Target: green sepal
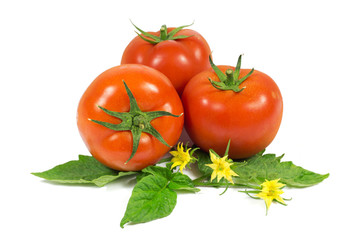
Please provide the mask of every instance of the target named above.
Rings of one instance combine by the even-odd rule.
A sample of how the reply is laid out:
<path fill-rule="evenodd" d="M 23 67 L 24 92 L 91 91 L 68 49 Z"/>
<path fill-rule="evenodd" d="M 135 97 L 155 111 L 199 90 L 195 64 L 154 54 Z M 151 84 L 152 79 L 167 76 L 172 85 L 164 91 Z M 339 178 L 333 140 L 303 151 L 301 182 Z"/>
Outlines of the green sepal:
<path fill-rule="evenodd" d="M 225 156 L 227 156 L 229 151 L 231 140 L 230 138 L 227 145 L 224 155 Z"/>
<path fill-rule="evenodd" d="M 135 154 L 138 148 L 141 136 L 141 129 L 138 127 L 133 127 L 131 130 L 131 131 L 133 138 L 133 145 L 131 154 L 129 158 L 125 163 L 125 164 L 129 162 Z"/>
<path fill-rule="evenodd" d="M 220 80 L 222 82 L 226 80 L 226 75 L 213 63 L 211 55 L 209 55 L 209 61 L 212 68 L 213 69 Z"/>
<path fill-rule="evenodd" d="M 169 112 L 163 111 L 153 111 L 151 112 L 147 112 L 147 116 L 152 119 L 154 119 L 158 117 L 165 116 L 179 117 L 183 115 L 183 113 L 179 114 L 180 115 L 175 115 Z"/>
<path fill-rule="evenodd" d="M 193 21 L 192 23 L 188 25 L 184 25 L 176 28 L 172 30 L 172 31 L 167 34 L 167 38 L 170 39 L 174 39 L 174 35 L 180 31 L 181 30 L 185 28 L 193 25 L 194 23 Z M 180 35 L 178 36 L 177 37 L 183 36 L 181 37 L 189 37 L 191 36 L 187 36 Z"/>
<path fill-rule="evenodd" d="M 156 40 L 160 40 L 160 39 L 159 37 L 146 32 L 139 28 L 130 20 L 130 21 L 135 28 L 142 34 L 145 36 L 150 37 L 148 38 L 152 38 Z M 138 35 L 140 34 L 136 32 Z"/>
<path fill-rule="evenodd" d="M 151 40 L 142 36 L 142 35 L 136 32 L 139 37 L 145 41 L 146 41 L 154 45 L 160 42 L 161 41 L 157 41 Z"/>
<path fill-rule="evenodd" d="M 186 25 L 181 26 L 174 29 L 168 33 L 167 30 L 168 32 L 166 25 L 162 25 L 160 29 L 160 36 L 157 36 L 144 31 L 138 27 L 131 21 L 132 25 L 140 32 L 135 31 L 138 36 L 145 41 L 155 45 L 163 41 L 170 40 L 175 40 L 188 38 L 194 36 L 192 35 L 188 36 L 184 35 L 181 35 L 175 36 L 179 31 L 186 27 L 188 27 L 194 24 L 194 21 L 192 24 Z"/>
<path fill-rule="evenodd" d="M 142 132 L 148 133 L 158 139 L 160 142 L 168 147 L 171 147 L 163 138 L 159 132 L 151 125 L 151 121 L 159 117 L 168 116 L 175 117 L 179 117 L 184 114 L 177 115 L 164 111 L 142 112 L 138 105 L 134 96 L 124 80 L 123 82 L 130 101 L 130 108 L 129 112 L 118 112 L 109 110 L 101 106 L 97 106 L 107 114 L 121 120 L 121 123 L 117 124 L 91 119 L 88 119 L 95 123 L 115 131 L 130 131 L 133 137 L 133 145 L 131 154 L 129 158 L 125 163 L 125 164 L 131 160 L 135 154 L 138 148 Z"/>
<path fill-rule="evenodd" d="M 150 134 L 157 138 L 159 141 L 168 147 L 171 148 L 171 146 L 167 143 L 166 142 L 162 137 L 158 131 L 150 125 L 149 127 L 143 129 L 143 132 L 149 133 Z"/>
<path fill-rule="evenodd" d="M 212 79 L 208 78 L 213 87 L 217 88 L 216 89 L 225 91 L 226 90 L 231 90 L 237 93 L 241 92 L 246 88 L 244 87 L 240 88 L 240 85 L 254 72 L 254 68 L 247 74 L 239 80 L 240 72 L 242 55 L 240 55 L 234 72 L 232 69 L 227 69 L 225 73 L 225 74 L 214 64 L 211 58 L 211 56 L 209 56 L 209 61 L 211 66 L 215 72 L 218 77 L 220 81 L 213 81 Z"/>

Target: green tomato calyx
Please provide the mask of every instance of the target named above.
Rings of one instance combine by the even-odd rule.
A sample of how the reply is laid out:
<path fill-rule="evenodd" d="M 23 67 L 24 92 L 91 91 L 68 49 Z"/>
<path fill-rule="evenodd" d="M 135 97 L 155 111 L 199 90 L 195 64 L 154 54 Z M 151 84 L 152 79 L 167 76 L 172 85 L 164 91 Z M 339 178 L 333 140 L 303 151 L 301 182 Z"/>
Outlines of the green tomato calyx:
<path fill-rule="evenodd" d="M 166 25 L 162 25 L 160 29 L 160 36 L 157 36 L 144 31 L 136 26 L 135 24 L 131 22 L 133 25 L 139 32 L 135 31 L 138 36 L 145 41 L 155 45 L 163 41 L 170 40 L 184 39 L 185 38 L 192 37 L 193 35 L 188 36 L 184 35 L 179 35 L 175 36 L 179 31 L 186 27 L 188 27 L 194 24 L 194 23 L 191 24 L 178 27 L 169 32 Z"/>
<path fill-rule="evenodd" d="M 177 115 L 164 111 L 157 111 L 145 112 L 141 111 L 132 93 L 125 82 L 123 81 L 127 94 L 130 100 L 130 108 L 129 112 L 119 112 L 111 111 L 101 106 L 97 106 L 108 115 L 121 119 L 121 123 L 117 124 L 90 119 L 89 120 L 93 122 L 108 128 L 115 131 L 131 131 L 133 138 L 133 145 L 131 154 L 129 158 L 125 163 L 125 164 L 131 160 L 135 154 L 138 148 L 142 132 L 147 133 L 153 136 L 166 146 L 170 148 L 171 146 L 167 143 L 156 129 L 151 125 L 151 121 L 156 118 L 166 116 L 179 117 L 184 114 Z"/>
<path fill-rule="evenodd" d="M 254 68 L 252 68 L 250 72 L 246 75 L 243 77 L 239 79 L 241 65 L 241 61 L 242 55 L 240 55 L 234 72 L 232 69 L 227 69 L 224 74 L 213 62 L 210 55 L 209 58 L 210 64 L 213 69 L 218 77 L 220 81 L 221 82 L 215 81 L 211 80 L 213 79 L 208 78 L 208 79 L 212 85 L 213 86 L 217 89 L 225 91 L 226 90 L 231 90 L 237 93 L 242 91 L 246 88 L 244 87 L 240 88 L 240 85 L 254 72 Z"/>

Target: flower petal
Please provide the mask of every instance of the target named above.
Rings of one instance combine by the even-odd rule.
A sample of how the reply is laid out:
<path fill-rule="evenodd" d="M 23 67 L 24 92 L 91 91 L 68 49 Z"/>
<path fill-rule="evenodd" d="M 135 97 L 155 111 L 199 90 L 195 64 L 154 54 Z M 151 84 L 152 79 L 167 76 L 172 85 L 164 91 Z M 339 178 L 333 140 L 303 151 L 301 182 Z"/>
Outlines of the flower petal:
<path fill-rule="evenodd" d="M 170 169 L 172 169 L 177 166 L 181 165 L 183 163 L 180 161 L 177 161 L 173 162 L 173 163 Z"/>
<path fill-rule="evenodd" d="M 217 167 L 217 165 L 216 164 L 204 164 L 207 166 L 213 169 L 214 171 Z"/>
<path fill-rule="evenodd" d="M 265 203 L 268 210 L 273 200 L 273 198 L 271 197 L 267 197 L 263 200 L 265 200 Z"/>
<path fill-rule="evenodd" d="M 169 153 L 173 156 L 175 157 L 179 155 L 179 152 L 177 151 L 170 151 Z"/>
<path fill-rule="evenodd" d="M 212 151 L 209 151 L 210 155 L 210 158 L 213 163 L 216 162 L 217 158 L 215 154 L 212 153 Z"/>
<path fill-rule="evenodd" d="M 234 183 L 231 176 L 225 176 L 225 177 L 230 183 L 234 184 Z"/>
<path fill-rule="evenodd" d="M 217 175 L 216 171 L 213 171 L 211 175 L 211 180 L 209 181 L 213 181 L 216 177 Z"/>
<path fill-rule="evenodd" d="M 276 196 L 275 199 L 281 203 L 285 204 L 286 206 L 286 204 L 281 196 Z"/>
<path fill-rule="evenodd" d="M 225 176 L 223 171 L 218 171 L 217 174 L 217 180 L 218 182 Z"/>
<path fill-rule="evenodd" d="M 240 176 L 232 170 L 230 168 L 230 175 L 233 176 Z"/>

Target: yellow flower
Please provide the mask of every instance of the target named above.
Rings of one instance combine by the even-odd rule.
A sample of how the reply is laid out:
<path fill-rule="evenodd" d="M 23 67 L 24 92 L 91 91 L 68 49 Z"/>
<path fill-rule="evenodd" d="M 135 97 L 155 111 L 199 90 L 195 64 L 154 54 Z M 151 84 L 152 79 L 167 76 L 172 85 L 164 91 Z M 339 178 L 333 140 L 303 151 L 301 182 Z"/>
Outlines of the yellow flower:
<path fill-rule="evenodd" d="M 177 166 L 180 166 L 180 172 L 183 173 L 183 170 L 188 163 L 190 163 L 191 159 L 192 158 L 190 153 L 189 152 L 191 148 L 185 148 L 185 150 L 184 152 L 183 143 L 178 143 L 176 151 L 170 151 L 170 153 L 173 157 L 171 161 L 173 163 L 171 167 L 171 169 L 172 169 Z"/>
<path fill-rule="evenodd" d="M 284 192 L 280 189 L 286 185 L 278 182 L 281 179 L 277 179 L 275 180 L 270 180 L 272 181 L 264 180 L 266 181 L 261 184 L 262 187 L 261 192 L 260 192 L 254 196 L 256 196 L 265 200 L 266 207 L 267 209 L 268 210 L 273 200 L 275 200 L 281 203 L 286 205 L 283 199 L 280 195 L 284 193 Z"/>
<path fill-rule="evenodd" d="M 211 151 L 210 152 L 210 158 L 212 162 L 212 164 L 206 164 L 206 166 L 208 166 L 213 169 L 213 171 L 211 177 L 211 181 L 217 177 L 217 181 L 219 182 L 223 177 L 229 181 L 229 182 L 234 183 L 232 179 L 232 176 L 239 176 L 229 167 L 234 163 L 230 163 L 227 159 L 228 156 L 227 155 L 221 158 L 217 156 Z"/>

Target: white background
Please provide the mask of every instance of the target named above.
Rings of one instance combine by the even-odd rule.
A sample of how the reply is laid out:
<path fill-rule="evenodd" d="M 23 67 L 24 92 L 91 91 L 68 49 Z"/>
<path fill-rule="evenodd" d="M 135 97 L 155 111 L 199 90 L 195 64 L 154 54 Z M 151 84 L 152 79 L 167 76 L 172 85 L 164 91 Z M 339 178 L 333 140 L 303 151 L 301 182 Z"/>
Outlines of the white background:
<path fill-rule="evenodd" d="M 0 101 L 1 105 L 0 130 L 1 181 L 0 196 L 1 239 L 175 239 L 190 238 L 215 239 L 220 237 L 235 239 L 305 239 L 325 238 L 358 239 L 359 197 L 359 156 L 358 151 L 360 131 L 359 124 L 359 65 L 360 47 L 359 27 L 360 17 L 356 1 L 194 1 L 63 1 L 0 1 Z M 221 189 L 204 188 L 198 194 L 179 194 L 177 206 L 169 217 L 144 224 L 119 226 L 134 184 L 129 178 L 114 182 L 102 188 L 87 186 L 67 186 L 46 182 L 29 173 L 42 171 L 76 158 L 78 154 L 88 154 L 76 128 L 76 107 L 82 94 L 93 79 L 107 69 L 119 64 L 123 50 L 135 34 L 129 19 L 143 29 L 157 31 L 164 22 L 169 26 L 178 26 L 195 22 L 191 28 L 201 33 L 207 40 L 212 50 L 215 64 L 234 65 L 239 54 L 244 53 L 243 68 L 256 68 L 268 74 L 276 81 L 282 92 L 284 103 L 284 117 L 279 133 L 267 150 L 268 153 L 285 154 L 284 160 L 322 174 L 330 172 L 330 177 L 318 185 L 303 189 L 285 189 L 284 197 L 293 197 L 286 207 L 274 203 L 265 217 L 265 203 L 231 189 L 220 197 Z"/>

